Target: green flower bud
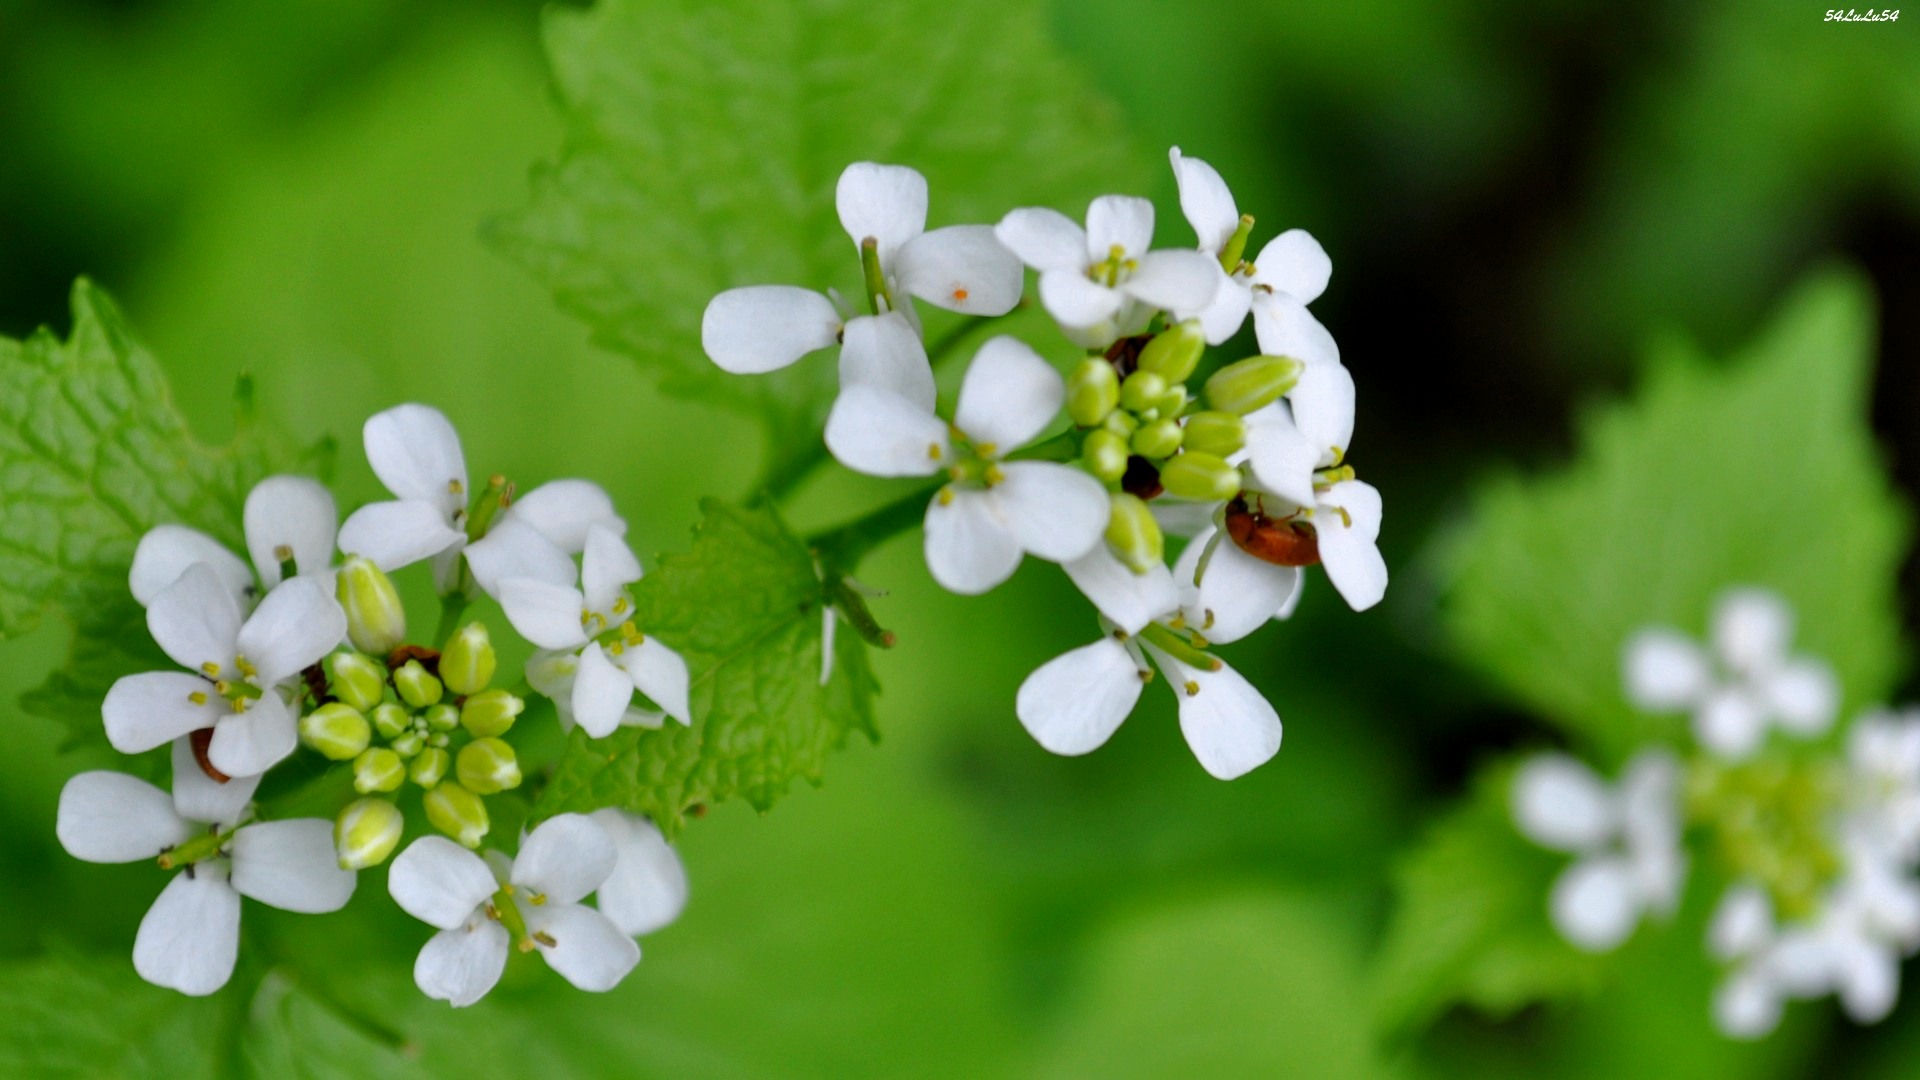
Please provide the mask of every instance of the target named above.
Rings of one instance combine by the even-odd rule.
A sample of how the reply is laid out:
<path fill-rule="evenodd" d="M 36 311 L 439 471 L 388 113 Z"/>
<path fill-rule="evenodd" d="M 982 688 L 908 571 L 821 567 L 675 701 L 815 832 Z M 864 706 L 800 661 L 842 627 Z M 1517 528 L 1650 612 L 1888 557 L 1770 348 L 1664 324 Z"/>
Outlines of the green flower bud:
<path fill-rule="evenodd" d="M 1102 423 L 1101 427 L 1123 438 L 1128 438 L 1139 427 L 1139 421 L 1128 412 L 1116 409 L 1108 415 Z"/>
<path fill-rule="evenodd" d="M 1082 461 L 1088 470 L 1104 482 L 1117 482 L 1125 472 L 1129 452 L 1127 439 L 1103 428 L 1088 433 L 1082 448 Z"/>
<path fill-rule="evenodd" d="M 1211 454 L 1224 458 L 1245 448 L 1246 424 L 1240 416 L 1223 411 L 1203 411 L 1190 416 L 1185 423 L 1184 447 L 1189 450 Z"/>
<path fill-rule="evenodd" d="M 484 802 L 479 796 L 454 782 L 442 782 L 425 794 L 423 804 L 430 823 L 437 829 L 468 848 L 477 848 L 488 832 L 490 821 Z"/>
<path fill-rule="evenodd" d="M 395 703 L 388 702 L 375 707 L 370 714 L 370 718 L 375 728 L 383 738 L 392 739 L 411 729 L 412 717 L 405 707 Z"/>
<path fill-rule="evenodd" d="M 1141 412 L 1151 407 L 1168 389 L 1168 382 L 1162 377 L 1149 371 L 1137 370 L 1127 378 L 1120 391 L 1121 404 L 1130 411 Z"/>
<path fill-rule="evenodd" d="M 401 838 L 404 824 L 403 815 L 391 801 L 378 798 L 362 798 L 348 805 L 336 818 L 334 829 L 334 841 L 339 864 L 343 870 L 357 871 L 381 864 L 392 854 Z"/>
<path fill-rule="evenodd" d="M 405 611 L 391 580 L 370 560 L 357 556 L 347 558 L 337 577 L 337 597 L 348 619 L 348 636 L 355 647 L 364 652 L 384 657 L 403 642 L 406 628 Z"/>
<path fill-rule="evenodd" d="M 524 709 L 525 701 L 503 689 L 493 689 L 468 697 L 460 713 L 460 723 L 476 738 L 496 737 L 504 734 L 513 726 L 515 719 Z"/>
<path fill-rule="evenodd" d="M 426 746 L 426 736 L 421 732 L 410 730 L 390 741 L 390 749 L 402 759 L 409 759 L 419 754 Z"/>
<path fill-rule="evenodd" d="M 407 775 L 414 783 L 423 788 L 432 789 L 443 780 L 453 766 L 453 756 L 444 748 L 430 748 L 423 751 L 410 762 Z"/>
<path fill-rule="evenodd" d="M 450 737 L 448 733 L 444 732 L 435 732 L 427 737 L 427 745 L 431 748 L 440 748 L 444 749 L 450 745 Z"/>
<path fill-rule="evenodd" d="M 1108 544 L 1118 558 L 1137 573 L 1145 573 L 1163 560 L 1164 540 L 1157 522 L 1145 502 L 1132 494 L 1116 493 L 1111 496 L 1111 514 L 1105 537 Z"/>
<path fill-rule="evenodd" d="M 1138 360 L 1139 370 L 1157 374 L 1169 383 L 1180 383 L 1191 375 L 1198 363 L 1206 344 L 1205 336 L 1199 320 L 1191 319 L 1173 325 L 1154 337 L 1143 349 Z"/>
<path fill-rule="evenodd" d="M 300 718 L 298 728 L 301 742 L 333 761 L 350 760 L 366 750 L 371 740 L 372 732 L 368 721 L 358 710 L 344 703 L 336 702 L 327 704 Z"/>
<path fill-rule="evenodd" d="M 379 792 L 390 792 L 398 789 L 406 778 L 405 766 L 399 754 L 388 748 L 381 747 L 365 750 L 353 760 L 355 790 L 364 795 Z"/>
<path fill-rule="evenodd" d="M 1229 498 L 1241 490 L 1242 480 L 1239 469 L 1213 454 L 1189 451 L 1172 458 L 1161 467 L 1160 479 L 1167 493 L 1179 498 L 1201 501 L 1217 501 Z"/>
<path fill-rule="evenodd" d="M 1093 426 L 1102 422 L 1114 408 L 1120 396 L 1119 379 L 1112 365 L 1101 357 L 1090 357 L 1080 362 L 1068 379 L 1066 408 L 1072 421 L 1078 426 Z"/>
<path fill-rule="evenodd" d="M 473 622 L 457 631 L 444 646 L 438 670 L 446 688 L 459 695 L 472 694 L 484 689 L 492 679 L 496 666 L 496 655 L 486 628 L 481 622 Z"/>
<path fill-rule="evenodd" d="M 1208 402 L 1214 409 L 1244 415 L 1274 401 L 1294 387 L 1303 368 L 1301 362 L 1289 358 L 1263 355 L 1245 359 L 1223 367 L 1208 379 L 1205 389 Z"/>
<path fill-rule="evenodd" d="M 366 655 L 355 652 L 339 652 L 327 657 L 326 665 L 330 678 L 329 687 L 334 697 L 363 713 L 370 711 L 381 703 L 384 693 L 385 672 L 383 667 Z"/>
<path fill-rule="evenodd" d="M 1153 403 L 1152 409 L 1159 417 L 1168 418 L 1178 417 L 1190 400 L 1184 385 L 1176 385 L 1171 387 Z"/>
<path fill-rule="evenodd" d="M 430 675 L 417 659 L 409 661 L 394 673 L 394 683 L 403 701 L 417 709 L 423 709 L 440 701 L 444 690 L 443 684 L 431 674 Z"/>
<path fill-rule="evenodd" d="M 515 753 L 509 744 L 498 738 L 489 737 L 474 740 L 461 749 L 456 758 L 455 771 L 461 785 L 478 794 L 491 794 L 519 786 L 522 778 Z"/>
<path fill-rule="evenodd" d="M 1134 452 L 1151 459 L 1167 458 L 1181 447 L 1183 432 L 1178 422 L 1169 418 L 1154 421 L 1144 425 L 1135 432 L 1131 440 L 1131 446 Z"/>
<path fill-rule="evenodd" d="M 444 702 L 427 709 L 424 715 L 425 723 L 430 730 L 441 732 L 451 731 L 460 725 L 460 709 L 449 703 Z"/>

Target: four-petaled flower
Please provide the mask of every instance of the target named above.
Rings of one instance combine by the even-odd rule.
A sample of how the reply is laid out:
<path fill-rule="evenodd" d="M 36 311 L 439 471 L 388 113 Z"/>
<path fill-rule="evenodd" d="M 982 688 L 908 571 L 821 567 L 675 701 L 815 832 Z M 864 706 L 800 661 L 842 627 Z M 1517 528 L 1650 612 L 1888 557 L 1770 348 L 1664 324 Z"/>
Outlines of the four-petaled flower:
<path fill-rule="evenodd" d="M 338 516 L 332 495 L 323 485 L 309 478 L 276 474 L 261 481 L 250 490 L 243 509 L 243 532 L 252 566 L 205 532 L 179 524 L 161 524 L 147 531 L 137 545 L 129 577 L 130 591 L 145 607 L 189 567 L 200 562 L 210 567 L 244 610 L 250 610 L 254 600 L 281 583 L 283 564 L 291 564 L 298 576 L 313 578 L 330 597 L 334 592 L 334 555 Z"/>

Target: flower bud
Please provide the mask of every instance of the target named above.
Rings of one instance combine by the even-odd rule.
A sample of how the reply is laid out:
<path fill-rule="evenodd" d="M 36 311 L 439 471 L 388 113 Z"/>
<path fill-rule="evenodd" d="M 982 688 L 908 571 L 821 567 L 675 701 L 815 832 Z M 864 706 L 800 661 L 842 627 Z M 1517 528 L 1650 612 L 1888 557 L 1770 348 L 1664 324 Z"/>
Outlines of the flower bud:
<path fill-rule="evenodd" d="M 337 817 L 334 826 L 334 842 L 339 865 L 344 870 L 357 871 L 381 864 L 392 854 L 402 836 L 404 821 L 403 815 L 391 801 L 377 798 L 362 798 L 348 805 Z"/>
<path fill-rule="evenodd" d="M 353 760 L 355 790 L 364 795 L 379 792 L 390 792 L 398 789 L 404 781 L 406 776 L 404 764 L 399 754 L 388 748 L 381 747 L 365 750 Z"/>
<path fill-rule="evenodd" d="M 1068 378 L 1066 407 L 1071 420 L 1078 426 L 1093 426 L 1102 422 L 1114 408 L 1120 396 L 1119 379 L 1112 365 L 1101 357 L 1088 357 L 1077 366 Z"/>
<path fill-rule="evenodd" d="M 468 697 L 460 713 L 460 723 L 476 738 L 497 737 L 507 732 L 524 708 L 524 700 L 502 689 L 493 689 Z"/>
<path fill-rule="evenodd" d="M 460 710 L 451 704 L 443 702 L 427 709 L 424 715 L 425 723 L 430 730 L 438 732 L 448 732 L 460 725 Z"/>
<path fill-rule="evenodd" d="M 1124 474 L 1129 454 L 1128 443 L 1126 439 L 1108 430 L 1099 429 L 1088 433 L 1082 448 L 1082 461 L 1088 471 L 1104 482 L 1117 482 Z"/>
<path fill-rule="evenodd" d="M 411 759 L 422 751 L 426 745 L 426 736 L 418 731 L 410 730 L 391 740 L 390 745 L 391 751 L 403 759 Z"/>
<path fill-rule="evenodd" d="M 1146 503 L 1134 495 L 1116 492 L 1111 497 L 1111 515 L 1105 535 L 1106 541 L 1116 556 L 1136 573 L 1145 573 L 1163 560 L 1164 540 L 1157 522 Z"/>
<path fill-rule="evenodd" d="M 443 695 L 444 685 L 425 669 L 418 659 L 409 661 L 394 673 L 394 684 L 404 702 L 418 710 L 438 703 Z"/>
<path fill-rule="evenodd" d="M 1151 372 L 1174 384 L 1182 382 L 1195 370 L 1206 344 L 1204 332 L 1199 319 L 1189 319 L 1169 327 L 1156 336 L 1143 348 L 1138 360 L 1139 370 Z"/>
<path fill-rule="evenodd" d="M 453 758 L 448 750 L 441 748 L 429 748 L 414 757 L 409 765 L 408 776 L 414 783 L 423 788 L 432 789 L 443 780 L 453 766 Z"/>
<path fill-rule="evenodd" d="M 1151 407 L 1168 389 L 1167 381 L 1159 375 L 1143 370 L 1137 370 L 1127 378 L 1120 391 L 1120 402 L 1129 411 L 1140 412 Z"/>
<path fill-rule="evenodd" d="M 363 652 L 385 656 L 404 641 L 406 627 L 405 610 L 391 581 L 371 560 L 357 556 L 347 558 L 337 577 L 337 597 L 348 619 L 348 636 L 355 647 Z"/>
<path fill-rule="evenodd" d="M 395 703 L 389 702 L 376 706 L 369 715 L 374 727 L 384 739 L 392 739 L 411 729 L 412 717 L 405 707 Z"/>
<path fill-rule="evenodd" d="M 491 826 L 485 804 L 479 796 L 454 782 L 442 782 L 423 796 L 423 805 L 430 823 L 437 829 L 468 848 L 477 848 Z"/>
<path fill-rule="evenodd" d="M 1261 355 L 1245 359 L 1223 367 L 1208 379 L 1205 388 L 1208 402 L 1214 409 L 1244 415 L 1273 402 L 1294 387 L 1303 368 L 1299 361 L 1283 357 Z"/>
<path fill-rule="evenodd" d="M 385 676 L 384 669 L 370 657 L 357 652 L 339 652 L 327 657 L 326 665 L 330 677 L 329 688 L 334 697 L 364 714 L 379 705 L 383 699 Z"/>
<path fill-rule="evenodd" d="M 1190 451 L 1198 451 L 1224 458 L 1245 448 L 1246 424 L 1240 416 L 1223 411 L 1202 411 L 1186 419 L 1183 446 Z"/>
<path fill-rule="evenodd" d="M 1123 438 L 1130 437 L 1133 431 L 1137 429 L 1140 422 L 1128 412 L 1116 409 L 1108 414 L 1101 427 Z"/>
<path fill-rule="evenodd" d="M 1152 409 L 1161 418 L 1177 418 L 1190 400 L 1184 385 L 1176 385 L 1171 387 L 1153 403 Z"/>
<path fill-rule="evenodd" d="M 1216 455 L 1190 451 L 1182 453 L 1166 462 L 1160 469 L 1160 480 L 1167 493 L 1178 498 L 1200 501 L 1218 501 L 1228 499 L 1241 490 L 1242 480 L 1239 470 Z"/>
<path fill-rule="evenodd" d="M 495 671 L 497 659 L 486 627 L 481 622 L 472 622 L 458 631 L 445 643 L 438 669 L 446 688 L 459 696 L 475 693 L 489 685 Z"/>
<path fill-rule="evenodd" d="M 324 705 L 299 719 L 298 728 L 301 742 L 333 761 L 350 760 L 366 750 L 371 740 L 372 731 L 367 719 L 352 706 L 339 702 Z"/>
<path fill-rule="evenodd" d="M 1149 459 L 1159 459 L 1168 457 L 1181 447 L 1183 432 L 1176 420 L 1165 418 L 1143 425 L 1133 434 L 1130 445 L 1134 452 Z"/>
<path fill-rule="evenodd" d="M 491 794 L 519 786 L 522 778 L 515 753 L 509 744 L 498 738 L 489 737 L 474 740 L 460 750 L 456 758 L 455 771 L 461 785 L 478 794 Z"/>

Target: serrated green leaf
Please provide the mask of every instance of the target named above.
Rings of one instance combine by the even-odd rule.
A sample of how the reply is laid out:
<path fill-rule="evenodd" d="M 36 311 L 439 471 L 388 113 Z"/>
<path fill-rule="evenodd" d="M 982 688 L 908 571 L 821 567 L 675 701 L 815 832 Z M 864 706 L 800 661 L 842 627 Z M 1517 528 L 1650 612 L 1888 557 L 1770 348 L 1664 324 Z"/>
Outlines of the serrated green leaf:
<path fill-rule="evenodd" d="M 693 723 L 689 728 L 669 720 L 659 731 L 627 727 L 597 741 L 577 730 L 535 810 L 535 817 L 614 806 L 647 814 L 671 835 L 690 809 L 740 796 L 764 811 L 798 778 L 821 780 L 826 756 L 856 730 L 875 738 L 871 701 L 877 690 L 863 645 L 851 631 L 836 634 L 832 677 L 820 685 L 824 591 L 810 553 L 769 506 L 742 509 L 708 499 L 691 551 L 666 557 L 635 589 L 636 624 L 682 653 L 690 670 Z"/>
<path fill-rule="evenodd" d="M 1447 612 L 1448 630 L 1464 655 L 1538 715 L 1586 741 L 1600 758 L 1616 763 L 1649 738 L 1678 736 L 1682 718 L 1637 715 L 1623 699 L 1618 652 L 1633 630 L 1657 622 L 1702 635 L 1714 595 L 1731 585 L 1756 584 L 1779 591 L 1794 605 L 1800 622 L 1795 647 L 1827 659 L 1838 671 L 1849 710 L 1876 703 L 1890 690 L 1903 661 L 1895 575 L 1910 535 L 1907 514 L 1889 486 L 1867 420 L 1875 319 L 1867 287 L 1853 275 L 1829 274 L 1810 281 L 1789 299 L 1776 322 L 1751 346 L 1722 366 L 1675 345 L 1658 352 L 1636 401 L 1599 412 L 1587 426 L 1576 463 L 1545 479 L 1500 479 L 1480 494 L 1471 525 L 1456 540 L 1456 571 Z"/>
<path fill-rule="evenodd" d="M 550 10 L 545 25 L 547 46 L 569 130 L 560 159 L 535 170 L 531 205 L 494 223 L 492 240 L 554 292 L 563 306 L 590 324 L 597 342 L 659 370 L 669 391 L 764 418 L 774 462 L 795 447 L 812 447 L 837 380 L 833 365 L 817 357 L 770 376 L 725 375 L 706 359 L 698 336 L 702 312 L 712 295 L 740 284 L 789 283 L 859 295 L 857 255 L 835 216 L 834 187 L 842 168 L 857 159 L 910 164 L 929 178 L 932 225 L 993 222 L 1017 205 L 1055 205 L 1077 214 L 1089 198 L 1136 182 L 1142 162 L 1121 136 L 1113 109 L 1052 51 L 1033 6 L 977 0 L 794 4 L 778 0 L 603 0 L 590 11 Z"/>
<path fill-rule="evenodd" d="M 63 613 L 76 632 L 68 665 L 22 702 L 27 711 L 69 723 L 78 739 L 100 739 L 97 705 L 114 677 L 167 664 L 145 632 L 143 613 L 127 590 L 133 548 L 144 531 L 165 521 L 194 526 L 242 551 L 241 510 L 251 484 L 274 471 L 320 466 L 331 448 L 303 449 L 254 420 L 246 384 L 240 390 L 238 435 L 229 447 L 212 449 L 199 442 L 171 402 L 168 386 L 156 362 L 134 339 L 119 311 L 102 291 L 83 278 L 73 286 L 71 335 L 63 342 L 45 328 L 23 341 L 0 338 L 0 469 L 8 494 L 0 503 L 0 640 L 29 632 L 50 612 Z"/>

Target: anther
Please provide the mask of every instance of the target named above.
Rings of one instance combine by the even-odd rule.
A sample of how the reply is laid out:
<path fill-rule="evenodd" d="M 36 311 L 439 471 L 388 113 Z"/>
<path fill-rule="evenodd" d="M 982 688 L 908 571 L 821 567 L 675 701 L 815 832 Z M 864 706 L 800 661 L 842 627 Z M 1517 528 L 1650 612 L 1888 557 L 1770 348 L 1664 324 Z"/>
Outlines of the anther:
<path fill-rule="evenodd" d="M 1200 685 L 1196 682 L 1190 680 L 1184 683 L 1184 689 L 1186 694 L 1191 697 L 1196 696 L 1200 691 Z"/>

